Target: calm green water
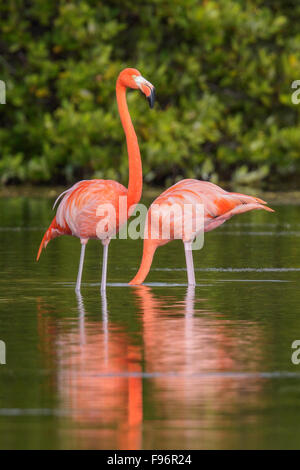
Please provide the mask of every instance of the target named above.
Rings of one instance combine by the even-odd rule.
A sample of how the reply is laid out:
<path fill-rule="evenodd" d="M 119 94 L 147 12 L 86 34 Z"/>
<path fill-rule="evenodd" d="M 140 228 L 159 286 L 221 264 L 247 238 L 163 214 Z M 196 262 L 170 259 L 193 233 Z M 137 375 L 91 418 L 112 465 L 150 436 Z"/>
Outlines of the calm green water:
<path fill-rule="evenodd" d="M 0 448 L 51 449 L 135 449 L 290 448 L 300 448 L 300 366 L 291 363 L 291 343 L 300 337 L 300 206 L 275 206 L 276 213 L 253 212 L 236 217 L 205 237 L 204 249 L 195 253 L 197 285 L 195 289 L 187 289 L 183 247 L 177 241 L 158 249 L 147 286 L 130 287 L 125 284 L 135 273 L 141 254 L 141 241 L 114 240 L 110 246 L 107 296 L 102 298 L 99 291 L 101 258 L 100 242 L 90 241 L 87 248 L 81 298 L 74 293 L 80 246 L 78 239 L 66 236 L 52 241 L 37 264 L 35 258 L 43 231 L 50 223 L 52 200 L 32 198 L 0 199 L 0 258 L 1 268 L 0 291 L 0 339 L 6 342 L 6 365 L 0 365 Z"/>

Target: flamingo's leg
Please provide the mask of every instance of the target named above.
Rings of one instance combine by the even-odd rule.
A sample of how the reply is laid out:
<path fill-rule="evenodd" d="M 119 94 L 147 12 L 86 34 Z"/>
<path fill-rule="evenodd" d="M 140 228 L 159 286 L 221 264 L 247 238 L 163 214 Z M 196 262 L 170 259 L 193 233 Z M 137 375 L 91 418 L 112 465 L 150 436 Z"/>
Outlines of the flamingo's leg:
<path fill-rule="evenodd" d="M 85 252 L 85 248 L 88 240 L 84 239 L 81 239 L 81 250 L 79 266 L 76 285 L 75 291 L 78 292 L 80 292 L 81 282 L 83 266 L 84 262 Z"/>
<path fill-rule="evenodd" d="M 104 292 L 106 289 L 107 268 L 108 251 L 108 247 L 110 240 L 111 239 L 105 239 L 107 240 L 102 240 L 103 246 L 103 252 L 102 271 L 101 290 L 101 292 Z"/>
<path fill-rule="evenodd" d="M 189 285 L 195 286 L 195 277 L 193 259 L 192 246 L 192 242 L 184 242 L 185 255 L 186 261 L 188 284 Z"/>

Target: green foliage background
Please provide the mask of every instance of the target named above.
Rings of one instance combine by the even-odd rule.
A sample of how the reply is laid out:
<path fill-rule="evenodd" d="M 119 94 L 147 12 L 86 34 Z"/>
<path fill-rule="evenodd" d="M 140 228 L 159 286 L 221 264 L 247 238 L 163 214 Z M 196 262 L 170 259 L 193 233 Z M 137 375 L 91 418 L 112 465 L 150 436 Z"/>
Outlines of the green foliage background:
<path fill-rule="evenodd" d="M 80 178 L 100 177 L 117 178 L 126 184 L 128 168 L 125 142 L 115 102 L 115 81 L 120 70 L 126 66 L 135 67 L 156 86 L 157 100 L 155 110 L 148 109 L 146 102 L 137 91 L 128 93 L 129 105 L 141 147 L 145 181 L 151 184 L 168 184 L 183 177 L 194 177 L 217 181 L 221 179 L 249 183 L 262 180 L 281 184 L 291 177 L 296 178 L 300 173 L 300 148 L 299 107 L 291 103 L 291 83 L 300 77 L 300 2 L 285 0 L 205 0 L 107 0 L 69 0 L 9 0 L 0 2 L 0 78 L 7 83 L 7 105 L 0 105 L 0 177 L 2 182 L 68 183 Z"/>

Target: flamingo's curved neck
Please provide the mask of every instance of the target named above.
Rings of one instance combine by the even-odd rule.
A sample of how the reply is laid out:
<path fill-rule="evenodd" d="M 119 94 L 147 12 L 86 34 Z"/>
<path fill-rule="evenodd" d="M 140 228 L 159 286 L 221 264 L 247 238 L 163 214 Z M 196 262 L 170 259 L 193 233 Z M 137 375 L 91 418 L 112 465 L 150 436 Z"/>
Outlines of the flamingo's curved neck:
<path fill-rule="evenodd" d="M 128 283 L 131 284 L 140 284 L 144 281 L 150 270 L 154 254 L 157 247 L 157 244 L 154 243 L 153 240 L 149 239 L 144 239 L 143 250 L 143 254 L 141 264 L 137 273 L 133 279 Z"/>
<path fill-rule="evenodd" d="M 129 173 L 128 192 L 127 199 L 128 209 L 139 202 L 142 192 L 142 166 L 140 152 L 137 137 L 129 113 L 126 98 L 126 88 L 117 79 L 116 89 L 116 93 L 118 106 L 120 117 L 126 138 L 129 163 Z"/>

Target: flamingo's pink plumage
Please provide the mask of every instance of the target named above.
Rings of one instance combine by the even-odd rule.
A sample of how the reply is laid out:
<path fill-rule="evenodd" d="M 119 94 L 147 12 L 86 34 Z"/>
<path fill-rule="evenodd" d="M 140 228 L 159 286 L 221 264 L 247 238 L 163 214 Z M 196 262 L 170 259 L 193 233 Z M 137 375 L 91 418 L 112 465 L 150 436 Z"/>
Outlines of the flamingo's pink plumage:
<path fill-rule="evenodd" d="M 182 214 L 184 214 L 184 205 L 188 204 L 192 206 L 203 205 L 204 213 L 204 232 L 212 231 L 234 215 L 257 209 L 262 209 L 273 213 L 273 210 L 265 205 L 266 202 L 256 197 L 226 191 L 214 184 L 209 182 L 192 179 L 186 179 L 177 183 L 163 192 L 151 205 L 147 214 L 148 222 L 145 235 L 142 261 L 138 272 L 129 284 L 141 284 L 146 277 L 150 269 L 155 251 L 159 245 L 160 246 L 174 239 L 178 233 L 182 233 L 182 239 L 185 243 L 189 241 L 189 235 L 181 228 L 185 225 L 184 218 L 177 218 L 172 215 L 170 219 L 171 223 L 170 237 L 164 238 L 162 232 L 162 224 L 165 218 L 170 217 L 170 208 L 175 204 L 182 207 Z M 155 206 L 160 208 L 161 218 L 158 224 L 151 216 L 151 212 Z"/>
<path fill-rule="evenodd" d="M 111 204 L 115 207 L 116 215 L 116 224 L 115 228 L 117 232 L 120 224 L 119 217 L 119 197 L 123 196 L 127 198 L 127 188 L 115 181 L 111 180 L 93 179 L 95 180 L 84 180 L 77 183 L 66 192 L 58 207 L 56 215 L 43 238 L 38 252 L 37 259 L 38 260 L 43 247 L 46 247 L 49 241 L 54 238 L 61 235 L 72 235 L 82 239 L 94 239 L 98 238 L 96 231 L 97 224 L 102 218 L 101 214 L 97 216 L 97 208 L 104 204 Z"/>
<path fill-rule="evenodd" d="M 111 234 L 115 234 L 119 229 L 121 224 L 125 222 L 131 211 L 140 199 L 142 191 L 142 167 L 138 141 L 130 116 L 126 99 L 126 88 L 139 89 L 146 95 L 151 107 L 153 107 L 155 95 L 155 91 L 153 85 L 140 75 L 138 70 L 131 68 L 127 68 L 120 73 L 116 84 L 116 95 L 120 117 L 126 138 L 129 162 L 129 178 L 128 189 L 116 181 L 98 179 L 81 181 L 60 195 L 56 202 L 62 197 L 58 207 L 56 215 L 44 236 L 40 245 L 37 256 L 38 261 L 42 250 L 50 240 L 61 235 L 72 235 L 81 239 L 82 248 L 76 286 L 76 290 L 80 291 L 81 277 L 86 243 L 91 238 L 101 238 L 104 248 L 101 290 L 105 288 L 106 278 L 107 249 Z M 98 208 L 104 205 L 114 207 L 114 212 L 106 215 L 98 213 Z M 110 229 L 99 232 L 99 223 L 103 217 L 108 221 L 107 225 Z M 119 215 L 120 200 L 122 196 L 126 199 L 125 204 L 125 210 Z"/>

